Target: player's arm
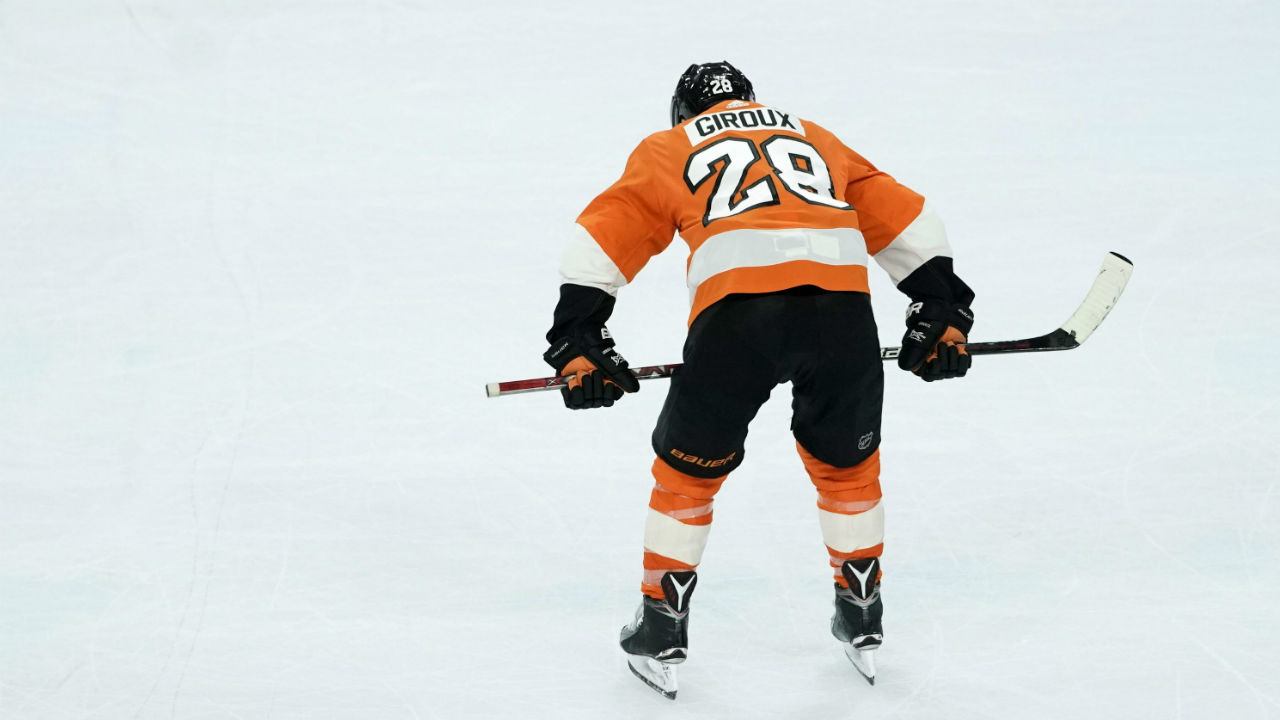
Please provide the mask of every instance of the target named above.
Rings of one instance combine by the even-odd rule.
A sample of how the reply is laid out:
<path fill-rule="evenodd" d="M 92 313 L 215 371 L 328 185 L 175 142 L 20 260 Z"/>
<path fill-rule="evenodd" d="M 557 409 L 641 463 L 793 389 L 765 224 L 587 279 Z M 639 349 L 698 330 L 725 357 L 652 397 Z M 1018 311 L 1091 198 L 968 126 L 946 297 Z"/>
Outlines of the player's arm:
<path fill-rule="evenodd" d="M 963 376 L 971 365 L 971 358 L 962 347 L 973 324 L 972 302 L 975 294 L 954 271 L 952 253 L 943 224 L 924 198 L 877 169 L 858 154 L 849 150 L 850 181 L 845 190 L 845 199 L 857 210 L 861 227 L 869 251 L 899 289 L 910 298 L 899 366 L 915 373 L 927 381 Z"/>
<path fill-rule="evenodd" d="M 614 348 L 614 342 L 605 324 L 613 312 L 618 290 L 632 280 L 650 258 L 669 246 L 675 231 L 674 221 L 662 202 L 657 175 L 661 170 L 661 156 L 647 140 L 634 151 L 621 178 L 593 200 L 578 218 L 561 262 L 562 285 L 551 328 L 546 336 L 550 346 L 543 358 L 560 374 L 573 376 L 562 392 L 566 406 L 575 409 L 610 406 L 625 393 L 638 391 L 639 383 L 630 372 L 627 362 Z"/>

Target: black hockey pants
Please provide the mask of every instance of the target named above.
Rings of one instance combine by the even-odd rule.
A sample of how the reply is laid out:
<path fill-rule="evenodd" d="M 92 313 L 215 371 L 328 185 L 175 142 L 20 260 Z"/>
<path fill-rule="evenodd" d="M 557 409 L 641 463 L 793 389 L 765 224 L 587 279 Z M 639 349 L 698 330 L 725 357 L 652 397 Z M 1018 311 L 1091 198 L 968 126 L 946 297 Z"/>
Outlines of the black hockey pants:
<path fill-rule="evenodd" d="M 775 293 L 727 296 L 702 312 L 691 326 L 683 351 L 684 365 L 674 377 L 652 438 L 656 454 L 674 469 L 696 477 L 711 478 L 725 475 L 742 463 L 748 425 L 776 385 L 790 381 L 793 386 L 792 430 L 797 441 L 817 459 L 838 468 L 851 467 L 872 455 L 879 445 L 883 386 L 883 374 L 877 331 L 868 294 L 855 292 L 831 292 L 808 286 Z"/>

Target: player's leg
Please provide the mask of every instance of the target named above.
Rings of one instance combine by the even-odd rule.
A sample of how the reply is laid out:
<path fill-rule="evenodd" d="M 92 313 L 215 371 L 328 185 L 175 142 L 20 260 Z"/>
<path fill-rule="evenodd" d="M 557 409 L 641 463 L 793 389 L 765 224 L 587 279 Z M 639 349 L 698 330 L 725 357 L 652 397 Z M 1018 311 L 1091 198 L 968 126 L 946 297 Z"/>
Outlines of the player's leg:
<path fill-rule="evenodd" d="M 834 293 L 814 298 L 816 323 L 804 337 L 811 338 L 798 358 L 794 377 L 793 430 L 804 465 L 817 491 L 820 526 L 834 572 L 837 594 L 833 633 L 841 640 L 863 649 L 880 644 L 882 606 L 879 594 L 880 568 L 879 557 L 883 548 L 884 518 L 880 482 L 880 426 L 883 395 L 883 371 L 869 298 L 859 294 Z"/>
<path fill-rule="evenodd" d="M 673 380 L 651 439 L 657 457 L 652 469 L 655 481 L 645 533 L 645 573 L 642 590 L 651 597 L 662 598 L 660 579 L 665 572 L 693 570 L 700 560 L 710 528 L 713 498 L 727 475 L 741 464 L 748 425 L 778 382 L 779 365 L 773 358 L 776 344 L 769 326 L 781 303 L 771 296 L 734 296 L 707 309 L 692 326 L 684 348 L 684 364 Z"/>
<path fill-rule="evenodd" d="M 768 312 L 779 304 L 765 296 L 728 298 L 707 309 L 692 326 L 684 350 L 684 365 L 674 377 L 652 438 L 656 456 L 652 469 L 655 484 L 651 493 L 644 535 L 643 601 L 634 621 L 622 630 L 621 645 L 632 657 L 632 669 L 645 680 L 666 693 L 674 679 L 668 665 L 683 661 L 686 654 L 688 603 L 711 526 L 713 499 L 728 474 L 742 462 L 747 426 L 778 381 L 778 365 L 771 357 Z M 665 665 L 656 668 L 651 660 Z"/>

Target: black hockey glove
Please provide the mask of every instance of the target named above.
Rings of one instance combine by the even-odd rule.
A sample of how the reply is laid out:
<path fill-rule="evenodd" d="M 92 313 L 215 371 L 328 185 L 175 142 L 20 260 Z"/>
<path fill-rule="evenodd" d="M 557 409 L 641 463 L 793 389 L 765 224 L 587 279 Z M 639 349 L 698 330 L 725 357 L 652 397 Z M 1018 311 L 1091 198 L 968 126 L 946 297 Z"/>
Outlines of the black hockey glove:
<path fill-rule="evenodd" d="M 907 330 L 904 336 L 898 362 L 900 368 L 914 373 L 927 382 L 964 376 L 970 367 L 972 358 L 963 347 L 973 323 L 973 313 L 968 307 L 937 301 L 927 300 L 913 303 L 908 308 L 906 320 Z"/>
<path fill-rule="evenodd" d="M 556 339 L 543 357 L 561 376 L 571 375 L 566 387 L 561 390 L 566 407 L 573 409 L 609 407 L 625 393 L 639 391 L 639 382 L 629 369 L 627 361 L 614 350 L 614 343 L 608 330 L 603 324 L 590 324 L 579 328 L 574 334 Z"/>

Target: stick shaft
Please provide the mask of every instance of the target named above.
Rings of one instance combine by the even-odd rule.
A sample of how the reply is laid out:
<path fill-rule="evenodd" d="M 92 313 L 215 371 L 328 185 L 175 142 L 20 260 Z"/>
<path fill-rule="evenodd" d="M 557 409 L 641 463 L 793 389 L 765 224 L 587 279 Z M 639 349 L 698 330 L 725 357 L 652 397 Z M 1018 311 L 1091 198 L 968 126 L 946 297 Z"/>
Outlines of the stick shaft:
<path fill-rule="evenodd" d="M 547 377 L 487 384 L 486 391 L 488 397 L 495 397 L 521 393 L 540 391 L 560 388 L 567 384 L 568 377 L 554 376 Z M 640 380 L 667 378 L 674 374 L 681 364 L 644 366 L 631 369 L 632 374 Z"/>
<path fill-rule="evenodd" d="M 1107 254 L 1100 272 L 1081 306 L 1065 324 L 1047 334 L 1027 339 L 970 343 L 964 345 L 970 355 L 987 355 L 1066 350 L 1078 347 L 1101 323 L 1123 292 L 1133 268 L 1132 262 L 1118 253 Z M 553 376 L 540 378 L 486 384 L 487 397 L 494 397 L 560 388 L 567 384 L 568 377 Z M 645 380 L 671 377 L 680 369 L 681 363 L 632 368 L 632 373 L 640 380 Z M 882 347 L 880 351 L 881 359 L 885 361 L 896 359 L 900 353 L 901 347 Z"/>
<path fill-rule="evenodd" d="M 549 376 L 545 377 L 486 384 L 486 393 L 488 397 L 496 397 L 524 393 L 557 389 L 566 385 L 569 377 Z M 1001 354 L 1050 350 L 1069 349 L 1063 346 L 1055 347 L 1044 347 L 1042 337 L 1023 340 L 976 343 L 970 343 L 965 346 L 970 354 Z M 638 380 L 647 380 L 668 378 L 677 373 L 683 363 L 672 363 L 632 368 L 632 372 Z M 880 353 L 882 361 L 895 360 L 899 355 L 901 347 L 881 347 Z"/>

